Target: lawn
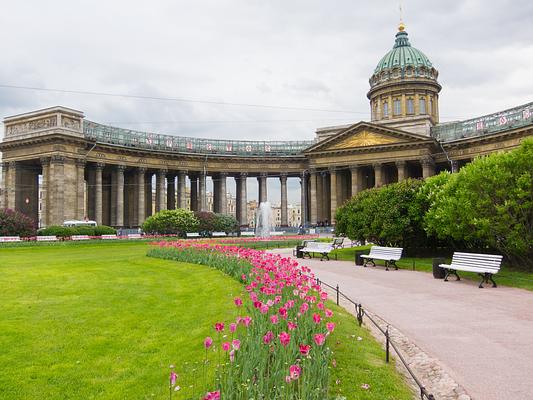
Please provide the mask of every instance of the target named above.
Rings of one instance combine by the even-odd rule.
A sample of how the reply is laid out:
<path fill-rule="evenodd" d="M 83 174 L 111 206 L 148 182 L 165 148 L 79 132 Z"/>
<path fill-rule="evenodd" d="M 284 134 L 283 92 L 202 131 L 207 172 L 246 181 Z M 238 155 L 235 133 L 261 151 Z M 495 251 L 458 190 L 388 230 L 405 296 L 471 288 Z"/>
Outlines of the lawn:
<path fill-rule="evenodd" d="M 243 290 L 242 285 L 213 268 L 146 257 L 147 244 L 140 242 L 93 242 L 0 248 L 0 350 L 0 399 L 168 399 L 168 365 L 174 364 L 180 376 L 178 382 L 182 387 L 176 399 L 189 399 L 200 371 L 198 363 L 204 358 L 203 339 L 213 333 L 212 323 L 219 320 L 229 320 L 236 315 L 231 300 Z M 412 395 L 393 366 L 385 363 L 383 349 L 366 330 L 358 327 L 353 317 L 338 307 L 335 318 L 338 327 L 331 338 L 338 366 L 332 370 L 331 394 L 341 394 L 348 399 L 411 399 Z M 369 389 L 361 388 L 368 383 Z"/>
<path fill-rule="evenodd" d="M 494 279 L 495 279 L 498 285 L 521 288 L 533 291 L 533 273 L 517 270 L 504 265 Z M 432 258 L 412 257 L 404 257 L 396 263 L 400 269 L 413 269 L 419 271 L 432 272 Z M 347 248 L 336 250 L 331 253 L 330 257 L 335 258 L 336 255 L 338 260 L 355 261 L 355 252 L 361 250 L 369 250 L 371 246 L 361 246 L 359 247 Z M 477 274 L 459 271 L 461 278 L 474 280 L 479 282 L 480 278 Z M 384 265 L 384 262 L 377 260 L 376 265 Z M 447 258 L 446 262 L 449 263 L 451 260 Z M 454 275 L 449 279 L 454 280 Z"/>

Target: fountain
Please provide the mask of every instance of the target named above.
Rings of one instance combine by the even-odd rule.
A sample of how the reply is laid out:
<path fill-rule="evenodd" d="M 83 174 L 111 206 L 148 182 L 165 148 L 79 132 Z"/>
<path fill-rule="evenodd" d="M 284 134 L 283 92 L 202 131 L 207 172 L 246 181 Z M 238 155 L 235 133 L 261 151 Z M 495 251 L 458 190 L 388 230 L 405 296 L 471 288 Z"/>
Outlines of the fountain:
<path fill-rule="evenodd" d="M 272 210 L 270 202 L 261 202 L 257 211 L 256 220 L 256 224 L 255 233 L 256 237 L 266 238 L 270 237 L 271 227 L 271 222 Z"/>

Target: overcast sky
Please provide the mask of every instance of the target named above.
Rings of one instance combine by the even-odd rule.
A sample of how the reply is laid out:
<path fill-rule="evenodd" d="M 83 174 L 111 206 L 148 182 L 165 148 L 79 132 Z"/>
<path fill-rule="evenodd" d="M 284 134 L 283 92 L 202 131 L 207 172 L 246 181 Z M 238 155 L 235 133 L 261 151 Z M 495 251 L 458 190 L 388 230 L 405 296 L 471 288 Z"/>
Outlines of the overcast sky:
<path fill-rule="evenodd" d="M 277 0 L 117 1 L 31 1 L 5 2 L 0 15 L 0 45 L 3 61 L 0 65 L 0 85 L 9 85 L 234 103 L 321 109 L 333 112 L 285 110 L 266 108 L 207 104 L 199 102 L 143 100 L 124 97 L 110 97 L 0 88 L 0 117 L 56 105 L 62 105 L 82 110 L 88 119 L 135 129 L 187 136 L 259 140 L 270 139 L 313 139 L 316 127 L 369 120 L 368 80 L 378 61 L 393 45 L 399 19 L 398 0 L 351 1 Z M 439 81 L 443 87 L 440 98 L 440 121 L 465 119 L 533 101 L 533 2 L 525 0 L 457 1 L 403 0 L 404 19 L 411 44 L 424 52 L 439 71 Z M 290 185 L 290 202 L 299 202 L 299 186 L 295 179 Z M 277 192 L 272 185 L 271 200 L 277 202 Z M 249 185 L 250 197 L 255 195 L 255 185 Z"/>

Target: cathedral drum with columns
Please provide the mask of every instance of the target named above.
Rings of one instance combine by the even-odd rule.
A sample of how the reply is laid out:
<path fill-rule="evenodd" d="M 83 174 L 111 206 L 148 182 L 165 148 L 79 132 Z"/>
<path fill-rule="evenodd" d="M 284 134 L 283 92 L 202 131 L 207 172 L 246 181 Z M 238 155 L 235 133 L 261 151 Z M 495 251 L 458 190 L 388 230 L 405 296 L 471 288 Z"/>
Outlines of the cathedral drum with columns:
<path fill-rule="evenodd" d="M 83 112 L 65 107 L 53 107 L 4 118 L 5 134 L 0 146 L 2 154 L 2 185 L 0 192 L 2 206 L 23 212 L 45 226 L 61 224 L 66 220 L 90 219 L 102 224 L 118 227 L 137 227 L 155 210 L 189 207 L 193 210 L 207 210 L 206 177 L 213 178 L 213 207 L 216 212 L 227 213 L 227 180 L 236 180 L 236 217 L 242 226 L 247 225 L 247 187 L 250 177 L 256 177 L 259 191 L 258 202 L 267 201 L 267 179 L 280 179 L 281 226 L 288 225 L 287 180 L 292 177 L 300 180 L 302 220 L 307 227 L 322 221 L 334 223 L 336 208 L 361 190 L 411 178 L 425 178 L 444 170 L 455 171 L 475 157 L 516 148 L 524 138 L 533 135 L 533 103 L 468 120 L 439 124 L 439 93 L 438 72 L 423 52 L 411 46 L 407 32 L 401 23 L 393 47 L 379 62 L 370 79 L 369 99 L 372 121 L 316 129 L 316 140 L 276 142 L 199 139 L 136 131 L 100 124 L 85 119 Z"/>

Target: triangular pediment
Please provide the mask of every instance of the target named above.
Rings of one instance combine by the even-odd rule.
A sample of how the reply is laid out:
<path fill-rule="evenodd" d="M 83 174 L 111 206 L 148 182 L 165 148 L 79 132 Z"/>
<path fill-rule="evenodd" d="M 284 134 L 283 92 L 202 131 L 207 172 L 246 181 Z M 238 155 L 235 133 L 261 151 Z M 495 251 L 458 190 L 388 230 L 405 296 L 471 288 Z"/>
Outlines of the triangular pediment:
<path fill-rule="evenodd" d="M 431 138 L 393 128 L 365 122 L 362 122 L 346 127 L 327 139 L 321 141 L 305 150 L 306 153 L 315 152 L 352 150 L 400 144 L 419 143 L 432 140 Z"/>

